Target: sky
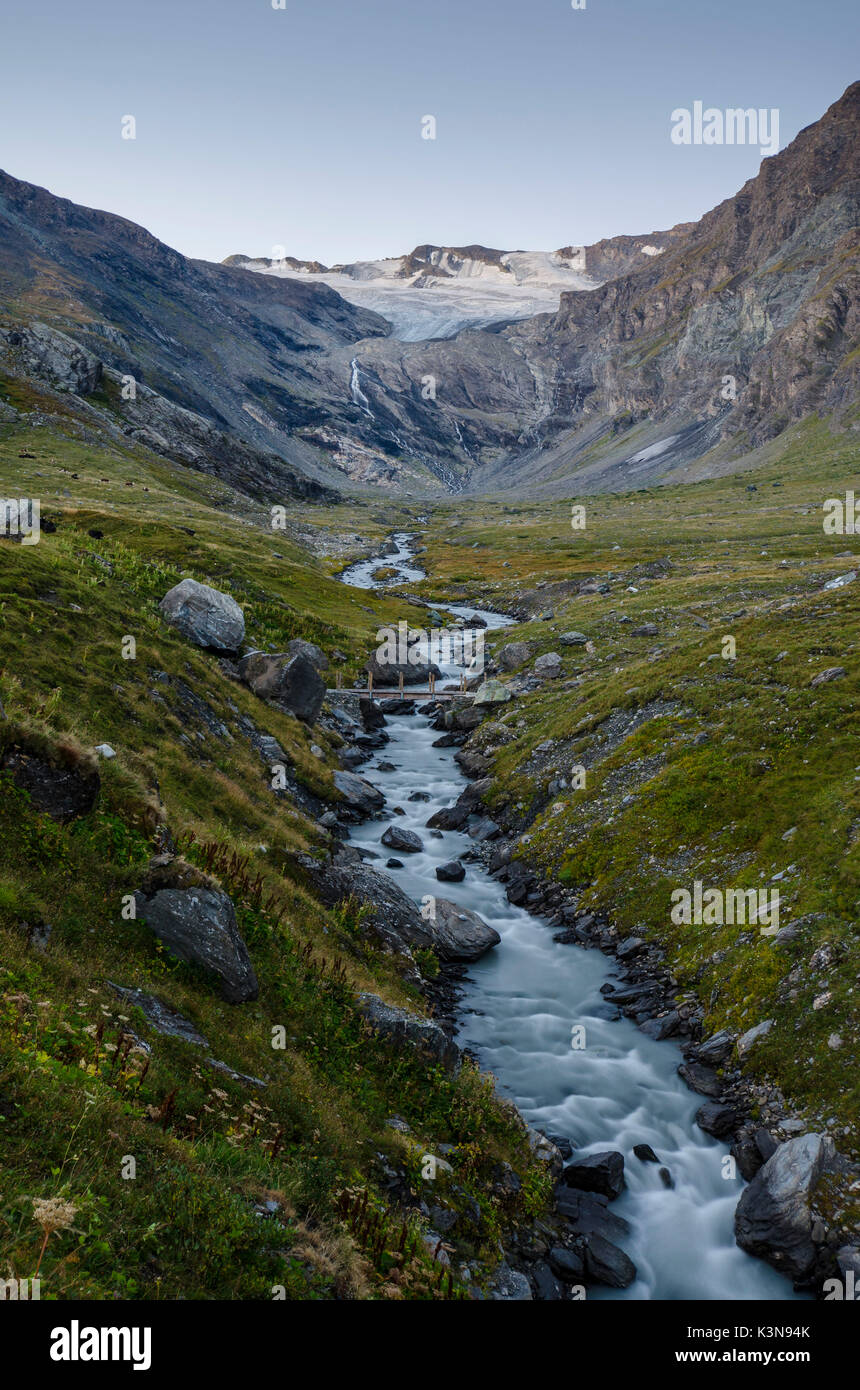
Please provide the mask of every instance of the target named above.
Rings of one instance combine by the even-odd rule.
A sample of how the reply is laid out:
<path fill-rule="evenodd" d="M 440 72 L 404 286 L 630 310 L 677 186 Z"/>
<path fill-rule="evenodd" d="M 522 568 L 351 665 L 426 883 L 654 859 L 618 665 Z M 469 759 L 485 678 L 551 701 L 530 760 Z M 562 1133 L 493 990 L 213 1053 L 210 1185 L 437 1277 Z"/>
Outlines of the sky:
<path fill-rule="evenodd" d="M 236 252 L 254 255 L 288 254 L 329 264 L 401 254 L 422 243 L 549 251 L 623 233 L 639 235 L 700 217 L 757 172 L 763 155 L 757 145 L 676 145 L 670 138 L 673 111 L 694 106 L 778 109 L 780 147 L 817 119 L 856 77 L 860 8 L 854 0 L 588 0 L 581 10 L 562 0 L 118 0 L 0 0 L 0 168 L 62 196 L 128 217 L 185 254 L 216 261 Z M 436 139 L 422 139 L 422 121 L 435 117 Z M 121 138 L 125 116 L 135 117 L 135 139 Z"/>

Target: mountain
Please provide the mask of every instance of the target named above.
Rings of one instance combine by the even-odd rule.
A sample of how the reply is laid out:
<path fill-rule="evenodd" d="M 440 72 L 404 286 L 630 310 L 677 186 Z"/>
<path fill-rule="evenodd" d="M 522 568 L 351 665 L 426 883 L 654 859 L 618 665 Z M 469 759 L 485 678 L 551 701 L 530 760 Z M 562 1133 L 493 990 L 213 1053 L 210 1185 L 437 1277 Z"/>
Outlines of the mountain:
<path fill-rule="evenodd" d="M 327 268 L 310 261 L 255 262 L 235 256 L 224 266 L 189 260 L 123 218 L 83 208 L 0 173 L 0 370 L 36 383 L 50 395 L 40 408 L 76 414 L 97 429 L 126 433 L 155 452 L 205 470 L 268 502 L 346 484 L 419 492 L 528 488 L 560 493 L 639 487 L 670 477 L 714 476 L 806 416 L 821 414 L 837 427 L 851 426 L 858 371 L 858 83 L 735 194 L 693 225 L 549 253 L 505 252 L 482 247 L 421 246 L 402 258 Z M 124 399 L 122 377 L 138 382 L 137 400 Z"/>
<path fill-rule="evenodd" d="M 320 386 L 321 364 L 329 353 L 343 348 L 347 360 L 355 343 L 389 333 L 388 325 L 377 316 L 350 305 L 326 286 L 286 281 L 271 283 L 237 269 L 187 259 L 126 219 L 82 207 L 0 171 L 0 365 L 10 376 L 32 376 L 45 390 L 58 389 L 65 398 L 76 397 L 86 418 L 103 406 L 98 423 L 119 428 L 162 454 L 217 473 L 247 490 L 273 497 L 315 490 L 313 480 L 333 480 L 328 456 L 302 439 L 301 430 L 327 421 L 329 385 Z M 122 399 L 119 377 L 132 376 L 137 384 L 136 401 Z M 348 403 L 348 366 L 343 366 L 341 394 Z M 93 394 L 107 389 L 107 402 Z"/>
<path fill-rule="evenodd" d="M 677 240 L 684 227 L 640 237 L 620 237 L 591 246 L 569 246 L 555 252 L 501 251 L 477 245 L 458 247 L 423 245 L 400 257 L 325 267 L 318 262 L 299 261 L 292 257 L 252 259 L 241 254 L 228 257 L 224 264 L 280 278 L 304 280 L 327 284 L 352 303 L 383 315 L 392 325 L 392 336 L 405 342 L 451 337 L 465 328 L 483 328 L 559 309 L 561 293 L 594 288 L 607 279 L 636 268 L 646 257 L 660 255 Z"/>
<path fill-rule="evenodd" d="M 858 129 L 860 82 L 779 154 L 764 161 L 756 178 L 680 235 L 663 253 L 591 290 L 563 293 L 560 309 L 492 332 L 464 332 L 447 342 L 402 343 L 391 338 L 362 346 L 357 362 L 367 406 L 411 447 L 436 450 L 459 462 L 451 470 L 472 488 L 524 486 L 591 490 L 646 485 L 710 454 L 702 469 L 721 468 L 816 411 L 849 425 L 858 375 Z M 429 379 L 436 383 L 436 400 L 423 401 L 420 386 Z"/>

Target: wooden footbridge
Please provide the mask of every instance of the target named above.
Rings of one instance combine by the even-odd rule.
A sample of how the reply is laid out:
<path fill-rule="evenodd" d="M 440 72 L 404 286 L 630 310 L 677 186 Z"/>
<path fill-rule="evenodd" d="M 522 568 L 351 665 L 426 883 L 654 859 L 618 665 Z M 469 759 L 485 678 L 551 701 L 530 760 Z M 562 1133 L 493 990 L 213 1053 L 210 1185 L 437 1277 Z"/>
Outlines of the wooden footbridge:
<path fill-rule="evenodd" d="M 338 673 L 336 686 L 328 689 L 327 694 L 343 694 L 374 697 L 381 699 L 421 700 L 430 701 L 435 700 L 474 699 L 474 692 L 466 689 L 466 675 L 461 676 L 459 684 L 455 686 L 450 685 L 437 688 L 438 677 L 431 674 L 428 679 L 427 688 L 406 687 L 404 675 L 400 675 L 398 685 L 394 687 L 374 686 L 372 673 L 368 675 L 368 684 L 362 687 L 343 686 L 341 677 Z"/>

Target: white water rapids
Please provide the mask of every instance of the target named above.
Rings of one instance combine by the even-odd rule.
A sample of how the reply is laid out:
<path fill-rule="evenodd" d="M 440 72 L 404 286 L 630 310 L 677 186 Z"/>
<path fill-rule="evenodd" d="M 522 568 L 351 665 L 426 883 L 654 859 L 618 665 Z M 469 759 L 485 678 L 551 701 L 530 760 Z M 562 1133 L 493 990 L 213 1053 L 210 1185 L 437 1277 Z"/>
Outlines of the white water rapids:
<path fill-rule="evenodd" d="M 652 1041 L 602 997 L 599 987 L 615 974 L 614 963 L 597 950 L 556 943 L 546 922 L 509 903 L 502 885 L 491 879 L 480 864 L 465 860 L 466 877 L 463 883 L 439 883 L 435 867 L 468 854 L 474 843 L 465 832 L 443 831 L 438 839 L 425 826 L 432 813 L 454 802 L 466 784 L 450 750 L 431 747 L 438 735 L 422 714 L 388 719 L 389 744 L 358 771 L 386 794 L 388 811 L 404 808 L 394 823 L 421 836 L 423 853 L 397 854 L 404 868 L 387 870 L 417 903 L 427 895 L 449 898 L 477 912 L 501 934 L 501 944 L 469 968 L 458 1042 L 473 1051 L 534 1127 L 568 1138 L 579 1155 L 615 1148 L 624 1154 L 627 1189 L 611 1208 L 630 1223 L 631 1233 L 618 1241 L 635 1263 L 639 1278 L 625 1291 L 589 1287 L 588 1299 L 735 1300 L 796 1299 L 788 1280 L 736 1247 L 733 1233 L 733 1213 L 743 1187 L 743 1179 L 724 1176 L 728 1147 L 697 1128 L 693 1117 L 705 1098 L 690 1091 L 676 1073 L 681 1057 L 677 1043 Z M 345 583 L 374 588 L 373 569 L 393 564 L 414 580 L 423 575 L 407 563 L 412 554 L 406 536 L 397 536 L 398 555 L 364 561 L 344 573 Z M 379 842 L 389 822 L 371 820 L 351 831 L 350 843 L 380 856 L 373 866 L 382 871 L 390 852 Z M 631 1151 L 636 1144 L 649 1144 L 672 1174 L 674 1188 L 664 1188 L 655 1164 L 639 1161 Z M 437 604 L 463 616 L 478 611 L 492 630 L 511 620 L 487 611 Z M 577 1024 L 586 1027 L 586 1046 L 582 1051 L 571 1048 L 571 1031 Z M 414 790 L 428 794 L 429 801 L 409 801 Z M 395 764 L 395 772 L 378 771 L 381 760 Z M 460 667 L 448 667 L 444 674 L 459 675 Z"/>

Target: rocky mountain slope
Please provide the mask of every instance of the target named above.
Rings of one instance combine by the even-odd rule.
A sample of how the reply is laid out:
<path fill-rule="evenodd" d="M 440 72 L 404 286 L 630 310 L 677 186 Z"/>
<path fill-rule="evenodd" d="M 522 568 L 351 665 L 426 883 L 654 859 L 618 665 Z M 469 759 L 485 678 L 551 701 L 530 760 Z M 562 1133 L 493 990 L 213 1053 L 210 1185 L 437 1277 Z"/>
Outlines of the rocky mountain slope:
<path fill-rule="evenodd" d="M 415 493 L 516 488 L 589 492 L 730 471 L 750 450 L 814 413 L 828 415 L 839 429 L 851 425 L 858 370 L 858 83 L 738 192 L 700 220 L 648 238 L 623 238 L 546 255 L 424 246 L 395 261 L 321 268 L 289 262 L 212 265 L 188 260 L 124 219 L 83 208 L 0 174 L 0 367 L 7 377 L 37 383 L 42 409 L 75 415 L 82 428 L 126 433 L 157 453 L 211 472 L 272 503 L 331 484 L 373 485 Z M 429 340 L 404 341 L 433 327 L 413 306 L 427 300 L 435 330 L 453 331 L 474 313 L 488 325 Z M 556 298 L 570 280 L 557 310 L 510 322 L 532 296 Z M 349 301 L 364 295 L 396 323 Z M 139 388 L 133 402 L 124 388 L 131 377 Z M 346 298 L 323 282 L 334 275 Z M 605 281 L 590 289 L 584 271 Z"/>
<path fill-rule="evenodd" d="M 348 360 L 353 344 L 390 331 L 384 321 L 345 302 L 327 287 L 284 281 L 272 285 L 239 270 L 188 260 L 130 221 L 57 198 L 47 191 L 0 173 L 0 366 L 5 374 L 63 394 L 67 409 L 102 430 L 112 424 L 165 456 L 213 470 L 216 466 L 228 481 L 252 481 L 251 490 L 277 500 L 305 490 L 307 479 L 331 479 L 327 455 L 303 440 L 302 430 L 327 420 L 331 411 L 320 403 L 332 388 L 320 389 L 321 363 L 331 351 L 345 350 L 338 392 L 350 409 Z M 136 400 L 121 391 L 120 376 L 134 379 Z M 96 420 L 88 406 L 104 408 Z"/>
<path fill-rule="evenodd" d="M 719 467 L 814 411 L 844 417 L 858 386 L 858 131 L 860 84 L 856 84 L 783 152 L 763 162 L 759 175 L 689 229 L 665 253 L 591 291 L 563 294 L 560 310 L 491 333 L 465 332 L 446 343 L 403 344 L 390 339 L 362 347 L 359 358 L 369 408 L 388 413 L 406 444 L 420 435 L 424 449 L 454 455 L 473 489 L 529 484 L 590 490 L 650 483 L 715 449 L 705 469 Z M 422 401 L 420 387 L 429 378 L 435 382 L 435 399 Z"/>

